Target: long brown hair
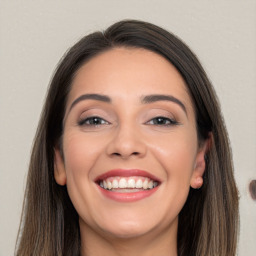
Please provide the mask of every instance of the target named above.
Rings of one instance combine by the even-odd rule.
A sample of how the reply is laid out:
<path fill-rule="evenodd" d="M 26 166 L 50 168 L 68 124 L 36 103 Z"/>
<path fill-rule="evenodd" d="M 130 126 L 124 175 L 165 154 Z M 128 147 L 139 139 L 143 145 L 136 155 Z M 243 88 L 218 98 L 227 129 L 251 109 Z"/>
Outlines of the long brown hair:
<path fill-rule="evenodd" d="M 59 64 L 52 79 L 36 134 L 31 157 L 23 207 L 23 213 L 17 241 L 16 255 L 26 256 L 31 255 L 50 256 L 65 255 L 69 256 L 80 255 L 80 238 L 78 220 L 78 215 L 71 202 L 67 192 L 66 186 L 59 186 L 54 180 L 54 148 L 58 143 L 61 147 L 61 139 L 63 131 L 63 120 L 67 98 L 72 86 L 72 81 L 79 68 L 91 58 L 102 52 L 115 47 L 127 47 L 144 48 L 159 54 L 172 63 L 185 80 L 188 91 L 192 99 L 196 116 L 199 142 L 210 137 L 211 144 L 206 156 L 206 167 L 203 187 L 197 190 L 191 188 L 186 202 L 179 216 L 178 237 L 178 256 L 229 256 L 234 256 L 236 252 L 238 223 L 238 194 L 233 175 L 232 157 L 227 133 L 215 92 L 201 65 L 196 57 L 186 45 L 174 35 L 159 27 L 146 22 L 131 20 L 126 20 L 116 23 L 103 32 L 96 32 L 84 37 L 67 52 Z"/>

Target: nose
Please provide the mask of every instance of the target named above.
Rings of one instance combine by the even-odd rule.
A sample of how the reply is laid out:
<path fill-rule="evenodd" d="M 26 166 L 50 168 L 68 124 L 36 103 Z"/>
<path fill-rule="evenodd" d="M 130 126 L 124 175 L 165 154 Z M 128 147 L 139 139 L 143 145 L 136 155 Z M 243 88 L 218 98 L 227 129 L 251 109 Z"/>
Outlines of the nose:
<path fill-rule="evenodd" d="M 133 127 L 126 125 L 121 126 L 117 128 L 112 137 L 107 147 L 107 154 L 111 157 L 119 157 L 123 159 L 127 159 L 133 156 L 135 156 L 141 158 L 145 156 L 146 152 L 146 144 L 145 144 L 141 135 L 138 130 Z"/>

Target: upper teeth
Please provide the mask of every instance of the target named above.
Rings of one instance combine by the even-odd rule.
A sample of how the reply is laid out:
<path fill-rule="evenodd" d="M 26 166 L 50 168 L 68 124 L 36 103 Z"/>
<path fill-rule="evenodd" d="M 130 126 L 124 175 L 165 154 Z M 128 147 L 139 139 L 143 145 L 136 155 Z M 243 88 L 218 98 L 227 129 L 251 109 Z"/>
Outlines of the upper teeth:
<path fill-rule="evenodd" d="M 157 186 L 158 184 L 158 182 L 157 182 L 145 177 L 111 177 L 101 181 L 100 182 L 100 186 L 105 189 L 109 189 L 128 188 L 147 189 L 151 189 Z"/>

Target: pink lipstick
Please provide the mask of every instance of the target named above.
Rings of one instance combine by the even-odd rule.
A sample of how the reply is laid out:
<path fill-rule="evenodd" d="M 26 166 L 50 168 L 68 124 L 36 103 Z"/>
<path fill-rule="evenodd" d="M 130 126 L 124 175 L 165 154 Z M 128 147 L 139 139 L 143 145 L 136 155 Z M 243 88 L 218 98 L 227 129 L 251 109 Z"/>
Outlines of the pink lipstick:
<path fill-rule="evenodd" d="M 111 170 L 99 176 L 95 179 L 96 185 L 97 183 L 99 189 L 103 195 L 113 200 L 121 202 L 131 202 L 143 199 L 150 196 L 155 192 L 156 192 L 161 182 L 158 178 L 151 174 L 145 171 L 137 169 L 114 169 L 116 170 Z"/>

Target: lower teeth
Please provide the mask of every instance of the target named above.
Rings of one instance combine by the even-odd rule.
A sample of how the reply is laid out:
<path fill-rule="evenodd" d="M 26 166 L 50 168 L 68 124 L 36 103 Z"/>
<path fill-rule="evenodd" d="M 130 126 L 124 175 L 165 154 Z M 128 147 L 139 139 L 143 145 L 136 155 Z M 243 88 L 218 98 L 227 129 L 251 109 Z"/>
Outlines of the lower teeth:
<path fill-rule="evenodd" d="M 129 188 L 125 189 L 110 189 L 106 188 L 106 190 L 114 192 L 125 193 L 130 193 L 143 191 L 148 190 L 152 190 L 150 189 L 146 189 L 140 188 L 142 189 L 135 189 L 137 188 L 133 189 L 127 189 Z"/>

